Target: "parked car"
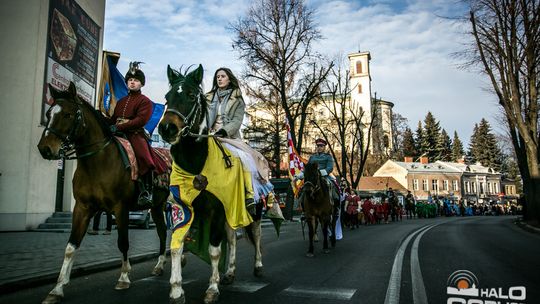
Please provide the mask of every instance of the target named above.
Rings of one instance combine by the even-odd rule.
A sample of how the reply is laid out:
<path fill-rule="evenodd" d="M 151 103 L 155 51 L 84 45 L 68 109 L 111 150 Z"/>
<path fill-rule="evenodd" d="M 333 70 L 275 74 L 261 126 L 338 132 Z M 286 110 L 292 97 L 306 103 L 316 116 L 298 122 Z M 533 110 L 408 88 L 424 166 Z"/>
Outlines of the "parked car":
<path fill-rule="evenodd" d="M 153 224 L 153 220 L 151 216 L 150 210 L 146 210 L 134 211 L 130 211 L 129 214 L 129 224 L 131 225 L 135 225 L 145 229 L 149 229 L 150 228 L 150 224 Z"/>

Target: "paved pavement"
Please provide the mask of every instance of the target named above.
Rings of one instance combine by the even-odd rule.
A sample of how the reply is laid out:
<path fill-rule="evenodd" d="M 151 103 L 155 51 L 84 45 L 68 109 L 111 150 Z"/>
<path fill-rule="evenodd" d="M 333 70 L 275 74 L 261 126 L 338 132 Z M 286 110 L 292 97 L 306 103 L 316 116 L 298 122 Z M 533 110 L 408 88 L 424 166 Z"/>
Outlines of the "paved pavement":
<path fill-rule="evenodd" d="M 0 293 L 43 284 L 56 281 L 63 261 L 64 252 L 70 233 L 40 232 L 0 232 Z M 117 232 L 114 228 L 111 235 L 102 235 L 103 230 L 97 235 L 86 235 L 75 255 L 75 260 L 72 270 L 72 277 L 78 276 L 111 268 L 119 268 L 121 264 L 121 254 L 117 246 Z M 147 229 L 129 229 L 130 248 L 128 253 L 132 264 L 158 256 L 159 246 L 159 240 L 155 228 Z M 267 220 L 263 220 L 263 229 L 269 227 L 273 230 L 272 224 Z M 167 242 L 167 251 L 169 248 L 171 231 L 168 231 Z"/>

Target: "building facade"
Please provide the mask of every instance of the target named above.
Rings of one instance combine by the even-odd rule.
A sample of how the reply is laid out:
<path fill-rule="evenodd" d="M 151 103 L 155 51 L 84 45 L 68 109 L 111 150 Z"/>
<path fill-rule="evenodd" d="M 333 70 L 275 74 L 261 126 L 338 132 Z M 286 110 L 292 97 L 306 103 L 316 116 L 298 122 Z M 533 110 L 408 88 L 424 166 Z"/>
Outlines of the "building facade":
<path fill-rule="evenodd" d="M 75 161 L 70 161 L 65 164 L 55 161 L 46 161 L 40 155 L 36 146 L 44 129 L 43 122 L 46 97 L 45 89 L 48 82 L 59 87 L 74 80 L 84 99 L 95 104 L 95 94 L 100 73 L 105 9 L 105 0 L 87 1 L 59 0 L 31 0 L 25 1 L 5 0 L 0 2 L 0 10 L 2 14 L 0 21 L 3 40 L 2 53 L 0 60 L 2 101 L 3 109 L 0 113 L 0 120 L 2 124 L 0 131 L 4 144 L 0 145 L 0 180 L 0 231 L 17 231 L 34 229 L 55 211 L 71 211 L 74 205 L 71 184 Z M 65 165 L 65 178 L 60 181 L 63 192 L 61 206 L 56 206 L 57 170 L 60 165 Z M 81 69 L 89 66 L 90 72 Z M 78 53 L 84 49 L 85 55 Z"/>
<path fill-rule="evenodd" d="M 412 158 L 408 158 L 403 162 L 389 160 L 375 172 L 374 176 L 386 176 L 393 177 L 402 185 L 413 193 L 418 200 L 426 200 L 430 197 L 445 197 L 456 200 L 463 199 L 470 203 L 486 203 L 498 199 L 501 188 L 501 177 L 500 173 L 495 171 L 491 168 L 485 167 L 478 164 L 470 164 L 446 162 L 437 161 L 429 164 L 427 157 L 421 157 L 419 162 L 413 162 Z"/>

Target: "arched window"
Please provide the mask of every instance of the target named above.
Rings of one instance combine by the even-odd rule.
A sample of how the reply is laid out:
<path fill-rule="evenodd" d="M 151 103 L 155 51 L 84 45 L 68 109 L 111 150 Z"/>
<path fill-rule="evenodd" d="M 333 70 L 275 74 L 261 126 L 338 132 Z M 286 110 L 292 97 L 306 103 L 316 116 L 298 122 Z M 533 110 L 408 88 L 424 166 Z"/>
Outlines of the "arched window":
<path fill-rule="evenodd" d="M 356 72 L 357 74 L 361 74 L 362 72 L 362 63 L 361 61 L 357 61 L 356 64 Z"/>
<path fill-rule="evenodd" d="M 362 85 L 360 84 L 358 84 L 358 93 L 361 94 L 362 92 Z"/>

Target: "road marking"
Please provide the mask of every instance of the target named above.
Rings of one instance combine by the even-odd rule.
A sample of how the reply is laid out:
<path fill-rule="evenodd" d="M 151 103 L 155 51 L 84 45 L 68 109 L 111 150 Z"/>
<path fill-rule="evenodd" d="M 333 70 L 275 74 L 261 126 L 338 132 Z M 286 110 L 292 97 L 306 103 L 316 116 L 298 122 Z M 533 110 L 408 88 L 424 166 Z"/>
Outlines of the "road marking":
<path fill-rule="evenodd" d="M 151 282 L 158 283 L 166 285 L 169 285 L 170 283 L 168 279 L 162 279 L 161 277 L 151 276 L 138 280 L 134 281 L 134 283 L 137 282 Z M 182 281 L 182 285 L 190 284 L 191 283 L 197 281 L 197 279 L 188 279 Z"/>
<path fill-rule="evenodd" d="M 422 231 L 415 239 L 412 246 L 411 251 L 411 271 L 412 285 L 413 303 L 418 304 L 428 303 L 424 284 L 421 272 L 419 260 L 418 255 L 418 249 L 420 240 L 425 233 L 437 225 L 434 225 Z"/>
<path fill-rule="evenodd" d="M 249 282 L 239 282 L 235 281 L 232 285 L 222 287 L 224 290 L 240 292 L 253 293 L 269 285 L 269 283 Z"/>
<path fill-rule="evenodd" d="M 303 286 L 291 286 L 281 291 L 281 294 L 289 295 L 290 296 L 303 297 L 320 298 L 336 300 L 350 300 L 356 291 L 356 289 L 334 288 L 323 288 Z"/>
<path fill-rule="evenodd" d="M 390 278 L 389 281 L 384 304 L 398 304 L 400 295 L 401 275 L 402 270 L 403 258 L 404 254 L 409 242 L 415 235 L 424 230 L 430 229 L 433 225 L 429 225 L 421 228 L 417 230 L 408 236 L 403 242 L 399 248 L 397 252 L 394 260 Z"/>

